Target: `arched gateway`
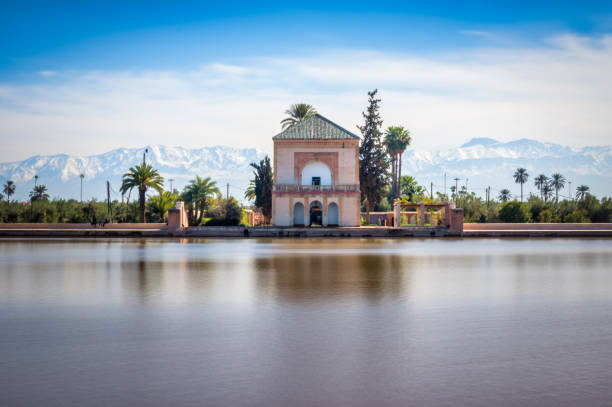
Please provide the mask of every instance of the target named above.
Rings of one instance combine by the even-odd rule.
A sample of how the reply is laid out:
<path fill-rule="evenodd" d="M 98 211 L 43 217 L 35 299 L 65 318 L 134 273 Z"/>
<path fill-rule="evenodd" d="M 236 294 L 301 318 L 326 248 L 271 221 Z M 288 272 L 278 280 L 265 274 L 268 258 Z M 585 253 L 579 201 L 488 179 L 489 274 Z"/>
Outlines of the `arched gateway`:
<path fill-rule="evenodd" d="M 318 201 L 314 201 L 310 204 L 309 219 L 309 226 L 316 225 L 322 226 L 323 224 L 323 209 L 322 204 Z"/>

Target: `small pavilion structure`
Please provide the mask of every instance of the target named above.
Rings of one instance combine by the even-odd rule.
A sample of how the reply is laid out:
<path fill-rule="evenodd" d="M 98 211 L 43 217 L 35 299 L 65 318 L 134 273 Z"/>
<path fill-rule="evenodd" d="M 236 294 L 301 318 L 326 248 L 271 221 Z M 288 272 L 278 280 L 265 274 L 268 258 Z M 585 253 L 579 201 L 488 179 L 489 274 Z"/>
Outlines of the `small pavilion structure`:
<path fill-rule="evenodd" d="M 425 228 L 428 223 L 430 228 L 440 227 L 446 229 L 452 233 L 463 233 L 463 209 L 455 207 L 455 204 L 451 202 L 446 202 L 438 204 L 412 203 L 407 203 L 399 201 L 394 202 L 393 222 L 395 228 L 400 228 L 402 217 L 408 218 L 409 223 L 416 224 L 416 227 Z M 414 221 L 410 220 L 414 217 Z"/>
<path fill-rule="evenodd" d="M 274 149 L 274 182 L 272 196 L 272 224 L 278 226 L 360 226 L 359 148 L 359 137 L 319 114 L 316 114 L 291 126 L 273 137 Z"/>

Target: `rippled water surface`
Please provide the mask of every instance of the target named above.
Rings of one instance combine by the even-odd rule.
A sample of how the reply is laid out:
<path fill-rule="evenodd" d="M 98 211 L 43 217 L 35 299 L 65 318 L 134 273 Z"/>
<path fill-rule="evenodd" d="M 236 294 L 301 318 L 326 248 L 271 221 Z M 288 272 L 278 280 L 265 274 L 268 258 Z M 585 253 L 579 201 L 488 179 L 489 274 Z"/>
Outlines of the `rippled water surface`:
<path fill-rule="evenodd" d="M 105 406 L 110 405 L 183 406 L 375 406 L 612 405 L 612 240 L 564 239 L 451 240 L 445 239 L 415 240 L 114 240 L 0 240 L 0 406 Z"/>

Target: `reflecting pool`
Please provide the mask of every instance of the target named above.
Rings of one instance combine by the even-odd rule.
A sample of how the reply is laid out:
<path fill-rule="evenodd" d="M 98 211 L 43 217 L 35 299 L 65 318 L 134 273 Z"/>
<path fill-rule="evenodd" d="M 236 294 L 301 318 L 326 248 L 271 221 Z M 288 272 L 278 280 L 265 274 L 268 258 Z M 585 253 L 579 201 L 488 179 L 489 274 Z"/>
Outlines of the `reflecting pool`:
<path fill-rule="evenodd" d="M 81 406 L 135 405 L 160 406 L 372 406 L 611 405 L 612 397 L 612 239 L 191 239 L 82 239 L 0 240 L 0 405 Z"/>

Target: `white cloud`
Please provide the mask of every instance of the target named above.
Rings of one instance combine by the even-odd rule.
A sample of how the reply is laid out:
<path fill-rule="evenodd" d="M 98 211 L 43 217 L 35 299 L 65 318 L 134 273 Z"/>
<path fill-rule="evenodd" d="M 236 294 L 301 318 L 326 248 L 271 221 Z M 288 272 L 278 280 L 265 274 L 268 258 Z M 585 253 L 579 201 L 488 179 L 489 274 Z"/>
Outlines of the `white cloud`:
<path fill-rule="evenodd" d="M 47 70 L 42 70 L 38 72 L 40 76 L 45 77 L 50 77 L 55 75 L 56 73 L 55 71 Z"/>
<path fill-rule="evenodd" d="M 460 30 L 459 33 L 463 35 L 472 36 L 483 37 L 487 37 L 491 35 L 491 33 L 487 31 L 475 30 Z"/>
<path fill-rule="evenodd" d="M 401 124 L 411 128 L 415 148 L 428 149 L 460 144 L 473 137 L 490 137 L 507 140 L 525 137 L 573 145 L 610 144 L 612 130 L 612 79 L 608 72 L 612 62 L 612 37 L 586 38 L 566 34 L 552 39 L 549 45 L 536 48 L 475 48 L 434 55 L 387 53 L 363 50 L 332 50 L 306 57 L 260 58 L 229 64 L 218 62 L 190 71 L 117 71 L 63 72 L 51 83 L 0 84 L 0 139 L 4 147 L 0 155 L 2 161 L 22 159 L 31 155 L 53 153 L 90 154 L 121 146 L 130 147 L 153 143 L 194 147 L 217 144 L 271 148 L 271 136 L 279 132 L 284 110 L 294 102 L 310 102 L 323 114 L 352 131 L 359 122 L 367 99 L 366 90 L 380 88 L 384 125 Z"/>

